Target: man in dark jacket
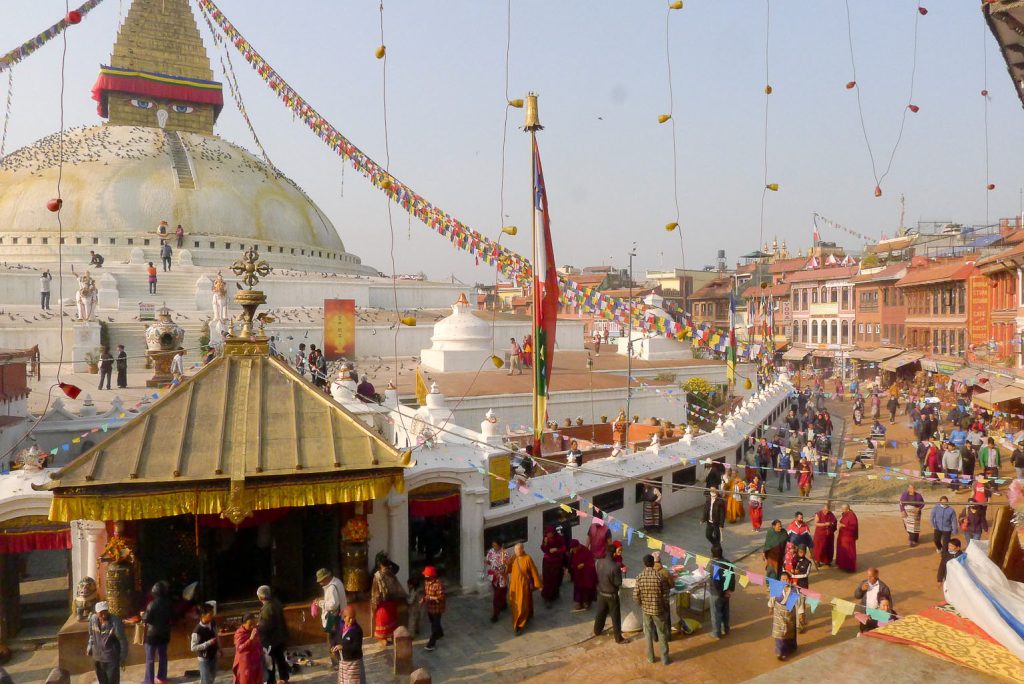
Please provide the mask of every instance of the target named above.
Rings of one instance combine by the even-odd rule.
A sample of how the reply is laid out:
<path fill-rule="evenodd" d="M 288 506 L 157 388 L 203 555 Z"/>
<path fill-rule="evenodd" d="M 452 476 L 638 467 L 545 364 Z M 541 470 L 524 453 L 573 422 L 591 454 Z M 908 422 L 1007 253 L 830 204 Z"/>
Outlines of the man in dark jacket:
<path fill-rule="evenodd" d="M 127 355 L 123 344 L 117 345 L 116 366 L 117 375 L 116 384 L 119 389 L 127 388 Z"/>
<path fill-rule="evenodd" d="M 596 566 L 597 580 L 597 611 L 594 624 L 594 636 L 600 636 L 603 632 L 607 616 L 610 612 L 613 631 L 616 643 L 625 643 L 621 629 L 621 618 L 619 592 L 622 582 L 622 571 L 612 558 L 610 553 L 597 560 Z"/>
<path fill-rule="evenodd" d="M 288 636 L 287 627 L 282 607 L 279 601 L 272 596 L 272 592 L 270 586 L 262 585 L 257 590 L 257 597 L 262 605 L 257 626 L 258 632 L 262 646 L 267 649 L 273 667 L 267 669 L 267 684 L 274 684 L 278 681 L 285 682 L 289 681 L 290 669 L 285 658 L 285 647 Z"/>
<path fill-rule="evenodd" d="M 167 649 L 171 635 L 171 623 L 173 607 L 168 596 L 168 586 L 164 581 L 159 581 L 153 586 L 151 591 L 153 598 L 146 608 L 142 618 L 147 627 L 144 642 L 146 665 L 144 684 L 151 684 L 155 681 L 160 682 L 167 682 Z M 154 665 L 156 665 L 156 672 L 154 681 Z"/>
<path fill-rule="evenodd" d="M 862 602 L 867 609 L 878 609 L 880 603 L 884 598 L 888 601 L 891 611 L 895 612 L 895 606 L 890 588 L 880 579 L 877 568 L 871 567 L 866 571 L 867 578 L 855 589 L 854 598 Z M 860 631 L 865 632 L 875 629 L 878 625 L 877 621 L 872 619 L 860 625 Z"/>
<path fill-rule="evenodd" d="M 706 539 L 714 546 L 721 544 L 721 530 L 724 525 L 725 511 L 725 505 L 724 500 L 720 497 L 717 489 L 713 487 L 709 489 L 709 495 L 705 501 L 702 513 L 701 521 L 705 526 Z"/>
<path fill-rule="evenodd" d="M 119 684 L 121 672 L 127 660 L 129 645 L 121 619 L 109 613 L 108 603 L 104 601 L 96 603 L 94 613 L 89 620 L 89 633 L 86 652 L 93 660 L 98 684 Z"/>
<path fill-rule="evenodd" d="M 103 390 L 104 378 L 106 381 L 106 389 L 111 389 L 110 385 L 111 381 L 111 376 L 114 364 L 114 358 L 107 347 L 102 347 L 100 355 L 99 364 L 100 375 L 98 388 Z"/>
<path fill-rule="evenodd" d="M 736 585 L 734 569 L 731 563 L 723 558 L 723 549 L 719 546 L 713 546 L 712 551 L 712 561 L 710 589 L 711 601 L 712 638 L 717 639 L 727 635 L 730 629 L 730 597 Z"/>

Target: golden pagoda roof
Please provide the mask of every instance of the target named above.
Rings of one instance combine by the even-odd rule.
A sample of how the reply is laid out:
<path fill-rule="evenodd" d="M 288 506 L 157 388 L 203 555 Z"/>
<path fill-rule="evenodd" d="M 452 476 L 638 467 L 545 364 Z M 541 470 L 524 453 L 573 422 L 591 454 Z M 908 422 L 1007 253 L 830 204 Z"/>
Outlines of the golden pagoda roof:
<path fill-rule="evenodd" d="M 385 496 L 392 487 L 403 490 L 402 469 L 409 466 L 409 454 L 399 452 L 347 410 L 306 381 L 285 362 L 268 354 L 264 337 L 252 343 L 229 339 L 224 353 L 164 396 L 157 404 L 51 475 L 52 480 L 41 488 L 55 492 L 50 515 L 51 520 L 125 520 L 185 514 L 220 514 L 238 522 L 252 511 L 284 507 L 364 501 Z"/>
<path fill-rule="evenodd" d="M 188 0 L 133 0 L 118 34 L 111 56 L 110 64 L 114 67 L 209 81 L 213 79 L 213 70 Z"/>

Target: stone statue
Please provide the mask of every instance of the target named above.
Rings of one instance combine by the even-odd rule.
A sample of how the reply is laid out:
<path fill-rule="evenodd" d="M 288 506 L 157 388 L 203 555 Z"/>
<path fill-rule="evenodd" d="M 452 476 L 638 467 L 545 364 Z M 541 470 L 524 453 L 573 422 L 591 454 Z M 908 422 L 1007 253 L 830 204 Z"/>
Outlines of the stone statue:
<path fill-rule="evenodd" d="M 98 296 L 97 284 L 87 271 L 79 278 L 79 288 L 75 296 L 78 316 L 78 320 L 85 321 L 92 320 Z"/>
<path fill-rule="evenodd" d="M 228 319 L 228 307 L 227 288 L 226 283 L 219 271 L 212 284 L 212 295 L 213 317 L 214 321 L 223 321 Z"/>
<path fill-rule="evenodd" d="M 97 582 L 91 577 L 85 576 L 77 585 L 74 603 L 76 616 L 79 621 L 86 621 L 92 613 L 95 605 L 99 601 Z"/>

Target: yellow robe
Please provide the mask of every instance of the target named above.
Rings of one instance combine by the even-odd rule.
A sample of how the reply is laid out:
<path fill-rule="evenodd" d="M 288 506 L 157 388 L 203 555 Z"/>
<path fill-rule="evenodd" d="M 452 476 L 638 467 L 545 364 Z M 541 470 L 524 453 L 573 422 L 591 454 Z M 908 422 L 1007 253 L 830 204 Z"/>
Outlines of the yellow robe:
<path fill-rule="evenodd" d="M 738 495 L 744 490 L 742 478 L 734 477 L 726 487 L 729 492 L 726 501 L 726 518 L 727 522 L 732 523 L 742 520 L 745 516 L 745 512 L 741 496 Z"/>
<path fill-rule="evenodd" d="M 541 577 L 532 558 L 525 554 L 521 556 L 515 556 L 511 564 L 511 572 L 509 580 L 508 599 L 513 621 L 513 627 L 519 629 L 524 628 L 533 613 L 533 605 L 532 590 L 539 590 L 543 588 Z"/>

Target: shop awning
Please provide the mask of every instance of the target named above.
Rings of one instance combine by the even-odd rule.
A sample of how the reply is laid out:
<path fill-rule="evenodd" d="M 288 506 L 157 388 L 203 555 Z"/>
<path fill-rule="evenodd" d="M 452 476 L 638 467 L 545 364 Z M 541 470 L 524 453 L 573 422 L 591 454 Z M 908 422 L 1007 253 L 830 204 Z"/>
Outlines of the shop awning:
<path fill-rule="evenodd" d="M 810 353 L 810 351 L 802 348 L 792 348 L 783 353 L 782 360 L 800 361 L 804 360 Z"/>
<path fill-rule="evenodd" d="M 857 349 L 849 353 L 849 358 L 867 362 L 879 362 L 897 356 L 903 352 L 903 350 L 885 347 L 880 348 L 864 350 Z"/>
<path fill-rule="evenodd" d="M 972 403 L 983 408 L 992 409 L 1001 404 L 1024 399 L 1024 388 L 1016 385 L 1011 385 L 999 388 L 992 391 L 975 394 L 972 398 Z"/>
<path fill-rule="evenodd" d="M 884 361 L 880 365 L 881 369 L 894 372 L 906 365 L 919 361 L 923 357 L 923 353 L 917 352 L 905 352 L 897 356 Z"/>

